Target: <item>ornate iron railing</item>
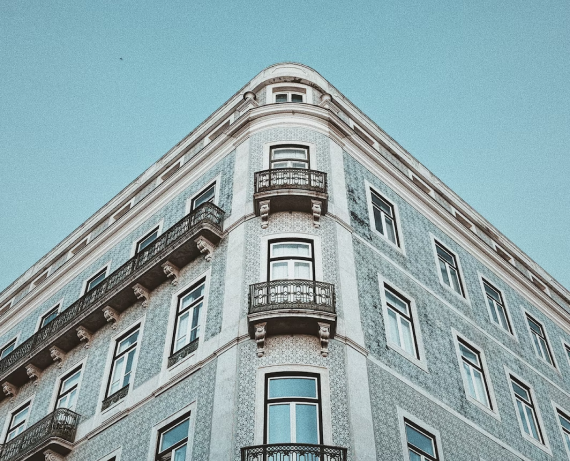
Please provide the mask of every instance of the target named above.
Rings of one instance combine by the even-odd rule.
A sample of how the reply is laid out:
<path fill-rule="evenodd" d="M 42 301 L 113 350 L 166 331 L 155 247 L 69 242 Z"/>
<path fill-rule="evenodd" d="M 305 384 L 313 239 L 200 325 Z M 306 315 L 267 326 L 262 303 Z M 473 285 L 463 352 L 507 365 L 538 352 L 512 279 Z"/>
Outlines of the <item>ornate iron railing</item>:
<path fill-rule="evenodd" d="M 221 232 L 224 215 L 224 211 L 213 204 L 208 202 L 203 204 L 170 228 L 155 241 L 112 273 L 102 282 L 80 298 L 51 321 L 0 361 L 0 375 L 4 375 L 7 370 L 24 358 L 29 358 L 38 346 L 42 346 L 55 337 L 70 324 L 97 305 L 97 301 L 124 286 L 128 281 L 148 270 L 153 265 L 155 259 L 162 257 L 163 250 L 169 246 L 173 246 L 186 235 L 193 233 L 200 225 L 209 224 Z"/>
<path fill-rule="evenodd" d="M 347 448 L 323 445 L 299 444 L 283 444 L 273 444 L 245 447 L 241 449 L 241 457 L 242 461 L 347 461 Z"/>
<path fill-rule="evenodd" d="M 168 367 L 172 366 L 195 351 L 198 347 L 199 342 L 199 338 L 197 338 L 182 348 L 171 355 L 168 359 Z"/>
<path fill-rule="evenodd" d="M 108 408 L 122 399 L 127 396 L 129 390 L 129 386 L 127 383 L 127 385 L 120 389 L 103 400 L 102 405 L 102 411 Z"/>
<path fill-rule="evenodd" d="M 308 190 L 321 193 L 327 193 L 327 175 L 323 172 L 313 170 L 294 168 L 285 168 L 283 169 L 276 169 L 260 171 L 255 173 L 255 193 L 271 191 L 277 189 L 297 189 Z"/>
<path fill-rule="evenodd" d="M 315 310 L 335 314 L 335 292 L 334 285 L 328 283 L 309 280 L 273 280 L 269 281 L 250 285 L 249 302 L 249 313 L 251 314 L 281 309 L 296 309 Z"/>
<path fill-rule="evenodd" d="M 28 454 L 52 438 L 57 438 L 62 439 L 70 443 L 74 442 L 76 432 L 80 416 L 76 413 L 68 409 L 60 408 L 55 411 L 27 429 L 4 445 L 0 454 L 0 461 L 14 461 L 18 459 L 23 459 L 23 456 Z"/>

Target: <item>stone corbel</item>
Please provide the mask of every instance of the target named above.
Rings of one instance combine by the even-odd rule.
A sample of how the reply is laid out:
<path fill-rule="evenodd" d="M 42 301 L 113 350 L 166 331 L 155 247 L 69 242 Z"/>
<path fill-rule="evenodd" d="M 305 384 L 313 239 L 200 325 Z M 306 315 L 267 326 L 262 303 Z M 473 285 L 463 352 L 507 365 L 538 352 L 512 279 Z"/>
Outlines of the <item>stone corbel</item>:
<path fill-rule="evenodd" d="M 328 357 L 328 346 L 330 335 L 330 324 L 321 322 L 318 322 L 319 328 L 319 335 L 321 343 L 321 350 L 320 352 L 323 357 Z"/>
<path fill-rule="evenodd" d="M 145 300 L 141 303 L 143 307 L 147 307 L 149 303 L 150 296 L 150 292 L 146 288 L 139 284 L 135 284 L 132 288 L 137 299 L 143 299 Z"/>
<path fill-rule="evenodd" d="M 86 349 L 89 348 L 90 343 L 93 335 L 92 332 L 83 326 L 79 326 L 76 330 L 78 338 L 81 340 L 79 341 L 85 342 L 84 348 Z"/>
<path fill-rule="evenodd" d="M 164 262 L 162 266 L 164 272 L 168 278 L 172 278 L 171 284 L 175 287 L 178 283 L 178 281 L 180 269 L 169 261 Z M 198 248 L 200 249 L 199 245 Z"/>
<path fill-rule="evenodd" d="M 8 397 L 13 398 L 17 395 L 18 391 L 18 388 L 12 384 L 8 382 L 4 382 L 2 385 L 2 390 L 4 394 Z"/>
<path fill-rule="evenodd" d="M 120 317 L 120 315 L 116 310 L 109 306 L 107 306 L 103 309 L 103 313 L 104 317 L 108 323 L 112 323 L 112 329 L 116 329 L 118 321 L 119 321 Z"/>
<path fill-rule="evenodd" d="M 215 247 L 214 246 L 209 240 L 202 236 L 199 236 L 195 241 L 200 252 L 200 253 L 205 254 L 205 260 L 209 262 L 211 261 L 213 252 Z"/>
<path fill-rule="evenodd" d="M 268 226 L 268 221 L 270 210 L 270 200 L 259 201 L 259 208 L 261 220 L 261 227 L 265 230 Z"/>
<path fill-rule="evenodd" d="M 45 457 L 45 461 L 64 461 L 65 459 L 63 456 L 51 450 L 47 450 L 43 452 L 43 453 Z"/>
<path fill-rule="evenodd" d="M 31 380 L 33 380 L 34 384 L 37 385 L 41 376 L 42 372 L 39 368 L 34 365 L 30 363 L 25 366 L 26 372 L 28 376 Z"/>
<path fill-rule="evenodd" d="M 255 329 L 255 338 L 257 345 L 257 357 L 261 357 L 265 355 L 265 349 L 266 327 L 266 322 L 262 322 L 264 323 L 259 323 L 254 325 Z"/>
<path fill-rule="evenodd" d="M 327 108 L 331 108 L 332 97 L 330 94 L 326 93 L 322 95 L 320 105 L 319 103 L 320 106 L 329 109 Z"/>
<path fill-rule="evenodd" d="M 62 368 L 63 360 L 65 359 L 66 355 L 61 349 L 56 346 L 52 346 L 49 350 L 50 354 L 51 357 L 54 362 L 58 363 L 58 367 Z"/>
<path fill-rule="evenodd" d="M 312 204 L 312 209 L 313 217 L 314 221 L 313 224 L 315 228 L 319 228 L 320 226 L 320 220 L 322 208 L 322 202 L 318 200 L 311 200 Z"/>
<path fill-rule="evenodd" d="M 256 94 L 250 91 L 246 91 L 243 96 L 244 100 L 243 104 L 239 106 L 236 110 L 238 111 L 240 115 L 244 113 L 253 108 L 259 107 L 259 105 L 256 100 Z"/>

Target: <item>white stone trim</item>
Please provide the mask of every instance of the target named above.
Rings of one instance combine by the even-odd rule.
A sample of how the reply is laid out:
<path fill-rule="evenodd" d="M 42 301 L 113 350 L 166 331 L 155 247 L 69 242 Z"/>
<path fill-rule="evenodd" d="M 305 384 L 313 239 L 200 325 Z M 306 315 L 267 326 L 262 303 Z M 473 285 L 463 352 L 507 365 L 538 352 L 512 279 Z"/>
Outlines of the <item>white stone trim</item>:
<path fill-rule="evenodd" d="M 299 84 L 291 82 L 278 82 L 280 83 L 270 84 L 266 86 L 266 104 L 276 104 L 276 94 L 282 92 L 275 92 L 274 90 L 281 87 L 294 88 L 298 88 L 303 91 L 298 92 L 302 95 L 304 93 L 303 103 L 313 104 L 313 97 L 312 88 L 305 84 Z M 291 91 L 283 91 L 282 93 L 291 93 Z M 296 91 L 292 91 L 294 93 Z"/>
<path fill-rule="evenodd" d="M 562 343 L 563 349 L 564 354 L 567 360 L 569 365 L 570 365 L 570 356 L 568 351 L 570 351 L 570 343 L 566 341 L 562 336 L 561 339 L 560 337 Z"/>
<path fill-rule="evenodd" d="M 433 435 L 435 439 L 434 441 L 437 451 L 438 457 L 438 461 L 444 461 L 444 455 L 442 447 L 441 434 L 438 430 L 412 414 L 398 406 L 397 409 L 398 422 L 403 452 L 405 461 L 410 461 L 408 449 L 408 443 L 405 428 L 405 420 L 409 421 Z"/>
<path fill-rule="evenodd" d="M 570 418 L 570 412 L 565 409 L 559 405 L 552 399 L 551 402 L 554 412 L 556 423 L 560 431 L 562 442 L 566 451 L 567 457 L 570 461 L 570 449 L 567 444 L 565 440 L 564 432 L 560 423 L 559 416 L 559 412 L 563 413 Z"/>
<path fill-rule="evenodd" d="M 120 461 L 121 459 L 122 450 L 122 446 L 116 449 L 115 449 L 110 453 L 109 453 L 98 460 L 99 461 L 109 461 L 113 459 L 115 459 L 115 461 Z"/>
<path fill-rule="evenodd" d="M 306 147 L 308 150 L 309 170 L 315 170 L 320 171 L 317 163 L 316 156 L 316 144 L 310 142 L 291 139 L 292 140 L 280 141 L 273 141 L 263 144 L 263 155 L 262 159 L 263 163 L 262 170 L 266 170 L 270 169 L 270 156 L 271 148 L 282 146 L 297 145 Z"/>
<path fill-rule="evenodd" d="M 489 317 L 489 323 L 495 327 L 495 329 L 507 334 L 509 336 L 517 341 L 519 341 L 518 335 L 513 323 L 511 314 L 505 294 L 505 291 L 497 287 L 495 283 L 493 283 L 479 271 L 477 271 L 478 278 L 487 312 Z M 494 322 L 492 318 L 492 312 L 487 300 L 487 296 L 484 285 L 485 280 L 493 287 L 499 291 L 502 299 L 506 314 L 510 327 L 512 331 L 506 330 L 499 325 Z M 494 275 L 504 283 L 504 281 L 500 277 L 493 273 Z"/>
<path fill-rule="evenodd" d="M 543 321 L 538 319 L 537 316 L 529 312 L 528 310 L 521 306 L 522 313 L 524 318 L 524 322 L 526 325 L 526 329 L 528 334 L 528 338 L 532 345 L 532 349 L 537 359 L 544 363 L 554 370 L 560 375 L 560 370 L 552 345 L 552 343 L 545 325 Z M 552 359 L 553 363 L 550 363 L 542 358 L 539 354 L 536 348 L 533 338 L 533 334 L 530 328 L 528 321 L 528 317 L 531 317 L 535 322 L 539 323 L 545 336 L 547 344 L 548 350 Z"/>
<path fill-rule="evenodd" d="M 12 416 L 16 411 L 20 409 L 26 405 L 29 405 L 29 410 L 28 417 L 25 424 L 24 429 L 25 430 L 29 427 L 30 419 L 32 412 L 33 401 L 34 401 L 36 395 L 35 393 L 27 398 L 16 404 L 14 403 L 11 409 L 7 411 L 3 429 L 2 432 L 1 440 L 5 441 L 8 433 L 10 423 Z M 11 403 L 16 401 L 18 397 L 14 397 L 16 398 L 9 399 Z"/>
<path fill-rule="evenodd" d="M 465 278 L 460 259 L 457 253 L 446 244 L 442 242 L 442 240 L 430 232 L 429 233 L 433 254 L 435 266 L 434 266 L 440 285 L 444 287 L 448 291 L 454 294 L 459 299 L 471 306 L 469 295 Z M 439 260 L 436 248 L 436 242 L 440 243 L 440 245 L 444 247 L 444 249 L 453 255 L 457 264 L 459 282 L 462 290 L 462 294 L 458 293 L 451 287 L 444 282 L 441 273 L 439 265 Z"/>

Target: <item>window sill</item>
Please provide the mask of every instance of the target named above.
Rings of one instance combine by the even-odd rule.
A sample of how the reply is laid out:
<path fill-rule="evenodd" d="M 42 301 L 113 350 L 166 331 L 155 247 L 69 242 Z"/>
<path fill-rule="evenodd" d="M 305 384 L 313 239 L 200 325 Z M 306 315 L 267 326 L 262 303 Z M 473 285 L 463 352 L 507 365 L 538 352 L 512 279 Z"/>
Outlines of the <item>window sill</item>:
<path fill-rule="evenodd" d="M 168 359 L 167 367 L 169 370 L 188 360 L 189 358 L 193 356 L 198 347 L 199 343 L 199 337 L 170 356 Z"/>
<path fill-rule="evenodd" d="M 450 285 L 445 284 L 438 276 L 439 283 L 441 286 L 445 288 L 445 290 L 449 292 L 462 301 L 470 307 L 471 307 L 471 303 L 469 299 L 465 296 L 464 295 L 459 293 L 449 286 Z"/>
<path fill-rule="evenodd" d="M 468 402 L 469 402 L 490 416 L 498 420 L 498 421 L 502 421 L 501 420 L 500 414 L 496 411 L 486 406 L 477 400 L 468 395 L 466 391 L 465 395 Z"/>
<path fill-rule="evenodd" d="M 375 227 L 371 226 L 370 229 L 371 227 L 372 234 L 378 237 L 392 248 L 396 250 L 404 256 L 407 256 L 403 246 L 398 245 L 393 242 L 387 237 L 383 234 L 378 231 Z"/>
<path fill-rule="evenodd" d="M 406 351 L 400 348 L 400 347 L 389 342 L 387 342 L 387 346 L 392 350 L 396 352 L 415 365 L 423 371 L 429 373 L 427 362 L 424 360 L 417 359 L 415 356 L 411 355 Z"/>
<path fill-rule="evenodd" d="M 102 401 L 101 410 L 102 413 L 116 406 L 120 403 L 125 400 L 125 399 L 128 394 L 129 389 L 130 385 L 126 385 Z"/>

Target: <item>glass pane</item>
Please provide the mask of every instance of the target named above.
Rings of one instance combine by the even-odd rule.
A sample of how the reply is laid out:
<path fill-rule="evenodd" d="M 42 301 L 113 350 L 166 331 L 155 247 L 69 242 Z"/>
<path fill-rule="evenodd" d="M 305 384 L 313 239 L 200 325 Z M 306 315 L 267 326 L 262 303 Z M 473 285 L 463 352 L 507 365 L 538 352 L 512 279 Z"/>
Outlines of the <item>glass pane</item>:
<path fill-rule="evenodd" d="M 411 355 L 416 355 L 414 345 L 413 335 L 411 323 L 406 319 L 400 317 L 400 322 L 403 344 L 400 346 Z"/>
<path fill-rule="evenodd" d="M 141 241 L 139 242 L 138 247 L 138 251 L 141 251 L 148 246 L 157 239 L 158 235 L 158 229 L 157 229 Z"/>
<path fill-rule="evenodd" d="M 386 214 L 391 217 L 393 216 L 392 209 L 390 205 L 378 196 L 376 194 L 372 193 L 371 195 L 373 204 L 381 210 Z"/>
<path fill-rule="evenodd" d="M 471 349 L 460 343 L 459 346 L 461 353 L 462 356 L 466 359 L 472 363 L 477 366 L 480 366 L 478 354 L 477 354 L 471 350 Z"/>
<path fill-rule="evenodd" d="M 469 394 L 473 399 L 477 399 L 477 396 L 475 388 L 474 381 L 471 368 L 467 363 L 463 362 L 463 367 L 466 377 L 467 385 L 468 389 L 467 389 Z"/>
<path fill-rule="evenodd" d="M 186 449 L 187 445 L 183 445 L 175 450 L 174 453 L 173 460 L 171 461 L 185 461 L 186 457 Z"/>
<path fill-rule="evenodd" d="M 290 159 L 307 160 L 307 150 L 298 148 L 280 148 L 278 149 L 272 149 L 272 159 L 276 160 L 285 159 Z"/>
<path fill-rule="evenodd" d="M 81 374 L 81 370 L 78 370 L 78 371 L 64 381 L 61 390 L 62 393 L 66 392 L 78 383 Z"/>
<path fill-rule="evenodd" d="M 435 452 L 433 444 L 433 440 L 429 437 L 418 431 L 410 426 L 406 425 L 406 429 L 407 439 L 409 443 L 423 451 L 431 456 L 435 456 Z"/>
<path fill-rule="evenodd" d="M 275 262 L 271 263 L 271 279 L 274 280 L 287 279 L 288 277 L 288 262 L 286 261 L 282 261 L 280 262 Z"/>
<path fill-rule="evenodd" d="M 287 94 L 277 94 L 276 97 L 276 102 L 279 103 L 287 102 Z"/>
<path fill-rule="evenodd" d="M 443 282 L 447 285 L 451 287 L 452 286 L 447 272 L 447 266 L 443 261 L 439 260 L 440 270 L 442 276 Z"/>
<path fill-rule="evenodd" d="M 529 318 L 527 317 L 528 322 L 531 329 L 534 332 L 540 336 L 543 336 L 542 328 L 535 322 Z"/>
<path fill-rule="evenodd" d="M 139 331 L 137 329 L 135 332 L 131 333 L 128 337 L 124 339 L 120 342 L 117 354 L 119 354 L 123 352 L 127 349 L 132 345 L 136 343 L 138 336 Z"/>
<path fill-rule="evenodd" d="M 196 288 L 182 298 L 180 305 L 180 310 L 182 311 L 204 295 L 204 289 L 206 285 L 202 284 Z"/>
<path fill-rule="evenodd" d="M 41 327 L 43 327 L 48 324 L 57 317 L 58 313 L 58 309 L 56 308 L 45 316 L 43 318 L 41 323 Z"/>
<path fill-rule="evenodd" d="M 410 461 L 422 461 L 422 460 L 421 456 L 412 450 L 410 448 L 409 453 L 409 455 Z"/>
<path fill-rule="evenodd" d="M 472 372 L 474 383 L 476 390 L 477 395 L 476 399 L 485 405 L 489 406 L 488 398 L 485 384 L 483 376 L 478 370 L 473 369 Z"/>
<path fill-rule="evenodd" d="M 295 406 L 296 420 L 296 443 L 319 444 L 317 412 L 317 406 L 297 403 Z"/>
<path fill-rule="evenodd" d="M 20 424 L 26 420 L 29 412 L 29 406 L 27 406 L 27 407 L 21 410 L 13 416 L 11 427 L 14 427 Z"/>
<path fill-rule="evenodd" d="M 484 284 L 485 289 L 486 293 L 498 302 L 501 303 L 501 297 L 499 293 L 494 289 L 489 286 L 490 285 Z"/>
<path fill-rule="evenodd" d="M 98 275 L 91 280 L 89 281 L 86 292 L 92 289 L 101 283 L 106 277 L 106 271 L 104 271 Z"/>
<path fill-rule="evenodd" d="M 286 242 L 282 243 L 278 243 L 272 244 L 272 257 L 296 256 L 301 257 L 311 257 L 310 245 L 306 243 L 294 242 Z"/>
<path fill-rule="evenodd" d="M 125 374 L 123 380 L 123 382 L 121 388 L 129 384 L 130 380 L 130 377 L 134 360 L 135 350 L 131 350 L 127 355 L 127 361 L 125 369 Z"/>
<path fill-rule="evenodd" d="M 275 162 L 271 165 L 273 169 L 279 169 L 286 168 L 290 167 L 290 163 L 286 161 L 284 162 Z"/>
<path fill-rule="evenodd" d="M 199 206 L 204 203 L 213 201 L 215 196 L 215 184 L 213 184 L 213 185 L 199 195 L 195 198 L 193 200 L 192 210 L 196 209 Z"/>
<path fill-rule="evenodd" d="M 503 306 L 498 304 L 495 304 L 497 308 L 498 313 L 500 320 L 500 325 L 509 332 L 509 326 L 507 321 L 506 314 L 505 310 Z"/>
<path fill-rule="evenodd" d="M 384 232 L 382 218 L 382 214 L 378 208 L 374 207 L 373 208 L 374 218 L 376 230 L 382 234 L 384 236 Z"/>
<path fill-rule="evenodd" d="M 533 409 L 527 406 L 525 406 L 525 410 L 527 415 L 528 422 L 530 427 L 530 435 L 537 440 L 541 440 L 540 439 Z"/>
<path fill-rule="evenodd" d="M 566 432 L 564 432 L 564 438 L 567 446 L 570 451 L 570 434 Z"/>
<path fill-rule="evenodd" d="M 438 245 L 436 245 L 437 255 L 449 264 L 455 267 L 455 261 L 452 255 Z"/>
<path fill-rule="evenodd" d="M 526 417 L 524 405 L 521 401 L 517 400 L 517 406 L 519 413 L 520 418 L 522 423 L 524 432 L 530 435 L 530 431 Z"/>
<path fill-rule="evenodd" d="M 305 162 L 291 162 L 291 167 L 294 168 L 299 168 L 306 169 L 308 168 L 308 164 Z"/>
<path fill-rule="evenodd" d="M 303 102 L 303 96 L 301 95 L 296 94 L 292 94 L 291 96 L 292 102 Z"/>
<path fill-rule="evenodd" d="M 3 349 L 0 355 L 0 359 L 4 358 L 5 357 L 13 351 L 15 347 L 15 342 L 14 342 Z"/>
<path fill-rule="evenodd" d="M 559 414 L 559 416 L 560 422 L 563 427 L 570 432 L 570 420 Z"/>
<path fill-rule="evenodd" d="M 186 312 L 180 316 L 179 321 L 177 328 L 174 351 L 174 353 L 186 345 L 187 331 L 188 333 L 189 318 L 190 312 Z"/>
<path fill-rule="evenodd" d="M 401 347 L 399 337 L 399 327 L 397 319 L 397 313 L 392 310 L 388 308 L 388 336 L 390 342 L 397 345 Z"/>
<path fill-rule="evenodd" d="M 516 383 L 517 382 L 512 381 L 512 385 L 514 392 L 528 402 L 530 402 L 530 397 L 529 399 L 528 391 Z"/>
<path fill-rule="evenodd" d="M 450 267 L 449 270 L 451 278 L 452 283 L 452 287 L 457 293 L 461 294 L 461 289 L 459 281 L 458 273 L 455 269 Z"/>
<path fill-rule="evenodd" d="M 268 443 L 291 443 L 291 433 L 290 410 L 290 405 L 288 404 L 269 405 Z"/>
<path fill-rule="evenodd" d="M 285 378 L 271 378 L 269 381 L 269 398 L 298 397 L 317 398 L 316 379 L 312 378 L 289 377 Z"/>
<path fill-rule="evenodd" d="M 125 361 L 125 357 L 121 357 L 116 361 L 111 382 L 111 385 L 109 389 L 109 395 L 113 394 L 121 388 L 121 381 L 123 376 Z"/>
<path fill-rule="evenodd" d="M 297 279 L 308 279 L 308 280 L 312 279 L 311 266 L 311 264 L 307 262 L 303 262 L 295 261 L 294 264 L 294 278 Z"/>
<path fill-rule="evenodd" d="M 181 441 L 188 436 L 189 426 L 189 419 L 186 419 L 177 425 L 167 431 L 163 433 L 161 438 L 160 453 L 166 450 L 177 443 Z"/>
<path fill-rule="evenodd" d="M 404 314 L 404 315 L 409 316 L 408 306 L 407 303 L 388 290 L 385 290 L 385 294 L 388 304 Z"/>
<path fill-rule="evenodd" d="M 76 401 L 77 393 L 77 389 L 75 389 L 61 399 L 58 405 L 58 408 L 65 408 L 72 409 L 73 411 Z"/>
<path fill-rule="evenodd" d="M 390 219 L 385 216 L 385 225 L 387 233 L 387 236 L 390 241 L 395 244 L 397 243 L 396 240 L 395 228 L 393 220 Z"/>

